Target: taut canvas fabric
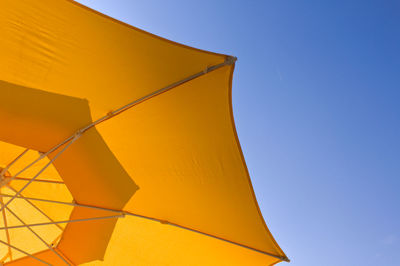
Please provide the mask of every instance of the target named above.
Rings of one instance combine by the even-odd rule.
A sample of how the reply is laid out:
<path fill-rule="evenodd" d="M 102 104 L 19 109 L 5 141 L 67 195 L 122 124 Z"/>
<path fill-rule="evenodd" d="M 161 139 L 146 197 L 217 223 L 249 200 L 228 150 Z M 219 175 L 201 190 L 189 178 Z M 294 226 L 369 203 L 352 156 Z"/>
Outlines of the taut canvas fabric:
<path fill-rule="evenodd" d="M 0 5 L 0 119 L 2 126 L 0 133 L 1 198 L 0 229 L 0 260 L 6 265 L 216 265 L 271 265 L 287 259 L 267 228 L 257 204 L 236 132 L 232 114 L 231 91 L 235 57 L 203 51 L 166 40 L 108 17 L 72 1 L 64 0 L 1 0 Z"/>

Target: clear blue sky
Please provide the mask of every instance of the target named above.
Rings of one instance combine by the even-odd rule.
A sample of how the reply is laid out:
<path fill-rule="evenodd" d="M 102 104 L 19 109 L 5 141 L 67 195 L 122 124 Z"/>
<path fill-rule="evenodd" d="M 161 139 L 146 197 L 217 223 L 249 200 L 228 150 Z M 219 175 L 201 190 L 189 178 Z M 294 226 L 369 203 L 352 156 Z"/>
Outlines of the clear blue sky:
<path fill-rule="evenodd" d="M 228 0 L 177 1 L 149 0 L 145 1 L 123 0 L 81 0 L 80 2 L 118 19 L 153 33 L 194 47 L 237 56 L 238 60 L 234 76 L 233 91 L 234 115 L 239 136 L 258 200 L 266 222 L 279 244 L 292 261 L 289 265 L 313 266 L 362 265 L 400 265 L 400 0 L 311 1 L 279 0 L 238 1 Z"/>

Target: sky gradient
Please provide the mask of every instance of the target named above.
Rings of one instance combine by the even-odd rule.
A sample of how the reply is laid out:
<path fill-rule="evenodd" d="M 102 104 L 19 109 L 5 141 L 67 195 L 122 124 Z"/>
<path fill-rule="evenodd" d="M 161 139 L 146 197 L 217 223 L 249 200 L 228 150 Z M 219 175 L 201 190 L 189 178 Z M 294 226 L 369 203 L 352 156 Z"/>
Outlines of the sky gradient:
<path fill-rule="evenodd" d="M 185 1 L 81 0 L 80 2 L 101 12 L 152 33 L 181 43 L 210 51 L 238 56 L 233 83 L 233 104 L 236 127 L 258 201 L 267 224 L 278 243 L 292 261 L 289 265 L 297 266 L 378 265 L 400 265 L 400 51 L 400 0 L 305 1 L 275 0 L 242 1 L 224 0 Z"/>

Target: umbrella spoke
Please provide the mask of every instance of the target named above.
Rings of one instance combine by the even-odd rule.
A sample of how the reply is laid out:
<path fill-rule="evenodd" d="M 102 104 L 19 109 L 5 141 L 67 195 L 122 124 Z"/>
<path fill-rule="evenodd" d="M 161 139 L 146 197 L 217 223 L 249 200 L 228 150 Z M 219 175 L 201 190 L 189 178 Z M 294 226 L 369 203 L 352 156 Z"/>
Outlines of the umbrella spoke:
<path fill-rule="evenodd" d="M 61 259 L 68 265 L 70 265 L 62 256 L 55 251 L 51 245 L 50 245 L 28 225 L 18 216 L 9 208 L 7 207 L 5 208 L 15 217 L 31 232 L 42 242 L 56 255 Z"/>
<path fill-rule="evenodd" d="M 36 182 L 51 183 L 60 184 L 64 184 L 64 182 L 62 181 L 53 180 L 41 179 L 35 179 L 32 181 Z M 28 181 L 32 180 L 32 178 L 20 177 L 14 177 L 14 180 L 19 180 Z"/>
<path fill-rule="evenodd" d="M 29 227 L 42 226 L 54 224 L 67 223 L 79 222 L 83 222 L 97 220 L 110 219 L 119 218 L 123 218 L 125 214 L 121 213 L 120 215 L 106 216 L 99 217 L 95 217 L 79 219 L 68 220 L 62 221 L 48 222 L 42 223 L 28 224 L 12 226 L 9 226 L 8 229 L 12 229 Z M 4 227 L 0 227 L 0 231 L 1 230 L 7 229 Z"/>
<path fill-rule="evenodd" d="M 2 213 L 4 226 L 6 227 L 6 232 L 7 243 L 10 244 L 10 237 L 7 222 L 6 214 L 4 209 L 3 208 Z M 8 251 L 6 255 L 1 261 L 2 262 L 9 256 L 12 261 L 12 253 L 11 248 L 12 247 L 8 246 Z M 2 206 L 3 204 L 3 197 L 0 197 L 0 202 Z"/>
<path fill-rule="evenodd" d="M 213 235 L 206 233 L 193 229 L 183 226 L 167 221 L 155 218 L 142 215 L 129 212 L 125 212 L 124 214 L 153 221 L 172 226 L 182 229 L 186 230 L 199 234 L 216 239 L 222 241 L 254 251 L 263 254 L 288 262 L 291 261 L 286 257 L 282 257 L 263 251 L 232 241 Z"/>
<path fill-rule="evenodd" d="M 30 149 L 26 149 L 20 154 L 12 161 L 4 168 L 2 170 L 0 173 L 0 176 L 3 177 L 4 175 L 13 164 L 26 154 L 29 150 Z"/>
<path fill-rule="evenodd" d="M 61 238 L 63 234 L 63 232 L 61 232 L 51 243 L 52 246 L 57 246 L 59 241 Z"/>
<path fill-rule="evenodd" d="M 4 256 L 0 259 L 0 263 L 3 263 L 4 263 L 6 259 L 10 256 L 10 253 L 8 252 L 4 255 L 6 256 Z M 10 259 L 11 260 L 12 260 L 11 256 Z M 3 264 L 0 264 L 1 265 Z"/>
<path fill-rule="evenodd" d="M 61 255 L 68 261 L 70 262 L 70 265 L 75 265 L 61 250 L 57 249 L 57 252 Z"/>
<path fill-rule="evenodd" d="M 80 132 L 84 132 L 100 123 L 109 119 L 114 116 L 119 114 L 125 111 L 138 104 L 156 96 L 176 87 L 206 74 L 210 72 L 218 69 L 225 66 L 234 64 L 238 58 L 232 56 L 228 56 L 224 62 L 216 65 L 211 66 L 199 72 L 164 87 L 144 96 L 133 101 L 115 110 L 108 113 L 104 116 L 98 119 L 89 125 L 81 129 Z"/>
<path fill-rule="evenodd" d="M 81 204 L 73 202 L 66 202 L 53 200 L 37 198 L 29 197 L 17 196 L 16 198 L 18 199 L 22 199 L 35 201 L 39 201 L 51 203 L 60 204 L 66 205 L 73 206 L 88 208 L 96 209 L 113 212 L 121 214 L 121 213 L 125 213 L 123 211 L 119 210 L 112 209 L 106 208 L 90 205 Z M 0 195 L 2 197 L 12 197 L 15 195 L 1 194 Z"/>
<path fill-rule="evenodd" d="M 282 257 L 277 256 L 254 248 L 231 241 L 212 235 L 202 232 L 176 224 L 166 221 L 155 218 L 145 216 L 128 212 L 126 212 L 110 209 L 95 206 L 79 204 L 72 202 L 66 202 L 50 200 L 45 199 L 33 198 L 26 197 L 26 198 L 20 196 L 16 198 L 22 198 L 26 200 L 32 200 L 48 202 L 58 204 L 62 204 L 81 207 L 92 208 L 114 212 L 120 213 L 120 215 L 116 216 L 97 217 L 84 219 L 70 220 L 66 221 L 54 222 L 55 223 L 63 223 L 78 222 L 92 220 L 112 218 L 119 218 L 125 215 L 129 215 L 150 220 L 177 227 L 182 229 L 187 230 L 210 237 L 239 246 L 261 253 L 277 258 L 282 260 L 287 261 L 287 259 Z M 53 223 L 43 223 L 41 224 L 34 224 L 28 226 L 37 226 L 51 224 Z M 1 197 L 10 197 L 13 195 L 0 194 Z M 11 228 L 18 228 L 23 226 L 8 227 Z M 5 229 L 0 227 L 0 231 L 1 230 Z"/>
<path fill-rule="evenodd" d="M 64 144 L 66 144 L 45 166 L 31 179 L 18 191 L 16 193 L 11 199 L 0 208 L 0 212 L 1 211 L 12 202 L 15 198 L 17 196 L 31 184 L 40 174 L 52 164 L 54 160 L 58 158 L 68 147 L 78 139 L 81 135 L 80 130 L 78 133 L 64 141 L 54 147 L 49 151 L 43 154 L 37 159 L 22 170 L 12 177 L 10 178 L 10 182 L 11 181 L 22 172 L 24 171 L 35 163 L 43 158 Z"/>
<path fill-rule="evenodd" d="M 50 217 L 42 210 L 28 199 L 22 195 L 22 193 L 16 198 L 24 199 L 24 200 L 38 211 L 50 221 L 54 222 L 52 218 Z M 65 229 L 58 224 L 54 224 L 62 231 Z M 8 185 L 7 186 L 7 187 L 15 192 L 17 192 L 17 190 L 12 187 Z M 11 197 L 11 196 L 12 195 L 8 196 Z"/>
<path fill-rule="evenodd" d="M 0 239 L 0 243 L 1 243 L 5 245 L 22 253 L 46 265 L 50 265 L 50 266 L 52 265 L 35 256 L 16 247 L 1 240 Z"/>

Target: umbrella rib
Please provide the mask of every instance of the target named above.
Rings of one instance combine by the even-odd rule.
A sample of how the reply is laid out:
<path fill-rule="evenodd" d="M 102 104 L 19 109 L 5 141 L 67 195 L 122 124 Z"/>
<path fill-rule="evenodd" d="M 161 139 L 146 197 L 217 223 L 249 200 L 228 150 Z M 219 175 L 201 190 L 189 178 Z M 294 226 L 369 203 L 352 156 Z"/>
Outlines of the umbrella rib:
<path fill-rule="evenodd" d="M 30 257 L 44 264 L 49 265 L 51 266 L 52 265 L 35 256 L 16 247 L 1 240 L 0 239 L 0 243 L 1 243 L 10 247 Z"/>
<path fill-rule="evenodd" d="M 57 248 L 56 247 L 58 253 L 59 252 L 65 259 L 69 261 L 70 265 L 75 265 L 62 251 Z"/>
<path fill-rule="evenodd" d="M 4 256 L 0 259 L 0 263 L 5 263 L 3 262 L 8 258 L 10 254 L 8 252 L 4 255 L 6 256 Z M 0 264 L 1 265 L 3 264 Z"/>
<path fill-rule="evenodd" d="M 106 211 L 115 212 L 121 214 L 125 213 L 124 212 L 124 211 L 107 208 L 100 207 L 91 205 L 81 204 L 74 202 L 67 202 L 54 200 L 28 197 L 17 196 L 16 198 L 18 198 L 28 200 L 39 201 L 65 205 L 81 207 L 88 208 L 97 209 Z M 4 194 L 0 194 L 1 197 L 11 197 L 14 195 Z"/>
<path fill-rule="evenodd" d="M 42 210 L 33 203 L 30 200 L 23 196 L 22 192 L 17 198 L 19 198 L 23 199 L 38 211 L 49 220 L 53 222 L 54 222 L 52 218 L 51 218 Z M 9 185 L 7 185 L 7 187 L 15 192 L 17 192 L 18 191 Z M 62 231 L 65 229 L 58 224 L 55 225 Z M 8 196 L 10 197 L 13 195 Z"/>
<path fill-rule="evenodd" d="M 62 232 L 52 241 L 51 245 L 57 247 L 59 243 L 59 242 L 61 239 L 63 235 L 63 232 Z"/>
<path fill-rule="evenodd" d="M 1 211 L 12 202 L 15 198 L 17 196 L 24 190 L 46 169 L 51 165 L 53 161 L 59 157 L 65 150 L 81 136 L 81 132 L 77 132 L 74 136 L 72 136 L 66 140 L 57 145 L 47 152 L 42 154 L 39 158 L 12 177 L 10 178 L 10 182 L 11 181 L 23 171 L 30 167 L 31 166 L 37 161 L 43 158 L 62 145 L 66 143 L 66 144 L 49 162 L 27 183 L 18 191 L 16 193 L 11 199 L 0 208 L 0 212 Z"/>
<path fill-rule="evenodd" d="M 64 184 L 64 182 L 62 181 L 53 180 L 39 179 L 35 179 L 34 182 L 38 182 L 51 183 L 60 184 Z M 32 180 L 32 178 L 20 177 L 16 176 L 15 178 L 14 176 L 14 180 L 22 180 L 27 181 Z"/>
<path fill-rule="evenodd" d="M 42 223 L 28 224 L 22 225 L 10 226 L 7 228 L 12 229 L 29 227 L 42 226 L 54 224 L 79 222 L 83 222 L 97 220 L 110 219 L 119 218 L 123 218 L 124 216 L 123 212 L 119 215 L 108 216 L 96 217 L 85 218 L 79 219 L 69 220 L 50 222 Z M 4 230 L 6 228 L 4 227 L 0 227 L 0 230 Z"/>
<path fill-rule="evenodd" d="M 290 262 L 290 261 L 287 257 L 283 257 L 272 254 L 261 250 L 244 245 L 236 242 L 232 241 L 216 236 L 206 233 L 193 229 L 176 224 L 171 222 L 150 217 L 132 213 L 130 212 L 124 212 L 125 215 L 129 215 L 154 221 L 180 228 L 186 230 L 206 236 L 232 244 L 244 248 L 273 257 L 281 260 L 282 261 Z"/>
<path fill-rule="evenodd" d="M 102 122 L 103 122 L 125 111 L 138 104 L 158 95 L 176 87 L 197 78 L 218 69 L 227 65 L 231 65 L 236 62 L 237 58 L 232 56 L 227 56 L 224 62 L 216 65 L 211 66 L 199 72 L 189 76 L 183 79 L 173 83 L 144 96 L 133 101 L 115 110 L 108 113 L 104 116 L 98 119 L 92 123 L 85 127 L 80 130 L 82 133 Z"/>
<path fill-rule="evenodd" d="M 4 226 L 8 229 L 6 229 L 6 233 L 7 243 L 10 244 L 11 244 L 9 232 L 8 227 L 6 215 L 5 211 L 3 208 L 2 213 Z M 8 257 L 7 256 L 10 256 L 11 261 L 12 259 L 12 253 L 11 248 L 12 247 L 8 246 L 8 253 L 6 257 L 5 255 L 4 259 Z M 3 206 L 4 203 L 3 202 L 3 197 L 0 197 L 0 202 Z"/>
<path fill-rule="evenodd" d="M 7 207 L 5 208 L 14 216 L 30 231 L 42 242 L 55 254 L 61 259 L 68 265 L 70 265 L 62 256 L 55 251 L 51 245 L 50 245 L 28 225 L 18 216 L 9 208 Z"/>
<path fill-rule="evenodd" d="M 286 257 L 279 256 L 263 251 L 254 248 L 238 243 L 225 239 L 209 234 L 193 229 L 169 222 L 155 218 L 145 216 L 128 212 L 105 208 L 89 205 L 85 205 L 72 202 L 66 202 L 51 200 L 35 198 L 24 198 L 26 199 L 53 203 L 74 206 L 99 209 L 102 210 L 114 212 L 118 212 L 122 215 L 116 217 L 120 217 L 123 215 L 129 215 L 154 221 L 159 222 L 163 224 L 166 224 L 197 233 L 210 237 L 242 247 L 260 253 L 288 262 L 290 260 Z M 0 194 L 0 196 L 5 197 L 10 197 L 13 195 Z M 1 230 L 5 228 L 0 228 Z"/>
<path fill-rule="evenodd" d="M 3 177 L 4 175 L 12 165 L 16 162 L 22 157 L 30 150 L 28 148 L 26 149 L 13 160 L 4 168 L 2 170 L 0 173 L 0 176 Z"/>

